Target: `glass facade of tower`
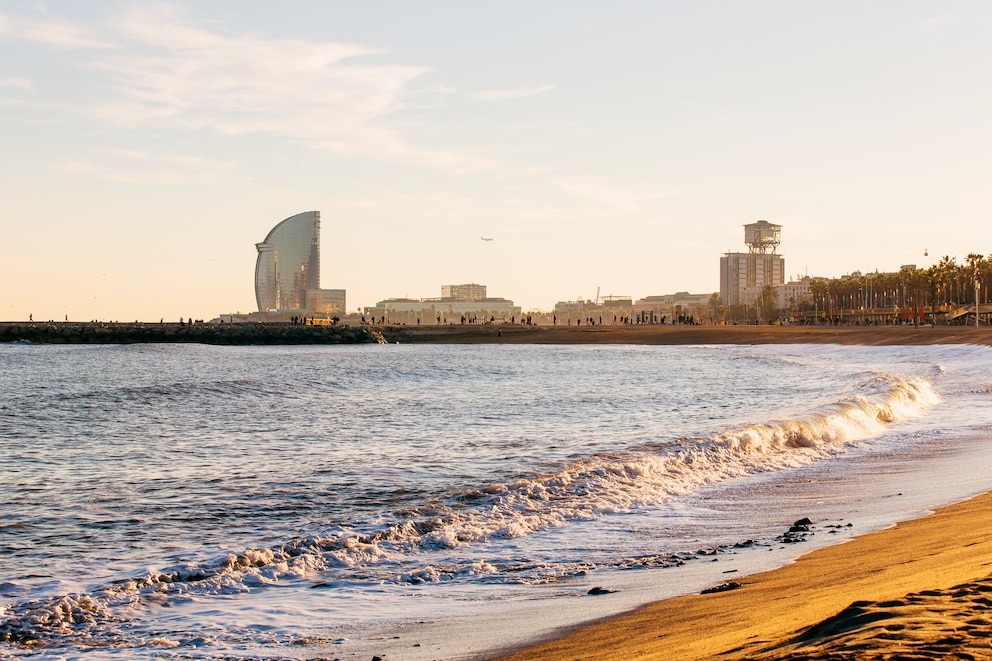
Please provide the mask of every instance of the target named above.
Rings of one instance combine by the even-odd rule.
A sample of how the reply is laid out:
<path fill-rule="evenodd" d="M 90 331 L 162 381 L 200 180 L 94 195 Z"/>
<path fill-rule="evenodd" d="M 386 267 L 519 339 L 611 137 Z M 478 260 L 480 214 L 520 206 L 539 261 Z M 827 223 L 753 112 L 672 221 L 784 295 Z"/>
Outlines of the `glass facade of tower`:
<path fill-rule="evenodd" d="M 258 251 L 255 276 L 256 299 L 260 313 L 278 310 L 304 310 L 307 306 L 306 291 L 319 289 L 320 268 L 319 253 L 320 231 L 320 211 L 309 211 L 289 217 L 275 226 L 261 243 L 255 244 Z"/>

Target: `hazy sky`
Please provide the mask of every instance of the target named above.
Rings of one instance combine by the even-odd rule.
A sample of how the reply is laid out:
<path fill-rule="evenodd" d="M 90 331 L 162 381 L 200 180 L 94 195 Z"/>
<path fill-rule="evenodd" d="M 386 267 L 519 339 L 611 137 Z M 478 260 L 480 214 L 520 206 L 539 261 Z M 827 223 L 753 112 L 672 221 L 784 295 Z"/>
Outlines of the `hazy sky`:
<path fill-rule="evenodd" d="M 441 285 L 476 282 L 528 309 L 583 297 L 717 291 L 720 253 L 744 250 L 742 225 L 762 218 L 783 225 L 781 252 L 790 276 L 881 270 L 992 249 L 992 3 L 976 2 L 623 2 L 545 1 L 453 2 L 17 2 L 0 0 L 0 211 L 5 247 L 0 262 L 0 319 L 175 319 L 254 310 L 255 246 L 278 221 L 304 210 L 322 212 L 322 287 L 347 289 L 349 311 L 387 297 L 439 297 Z"/>

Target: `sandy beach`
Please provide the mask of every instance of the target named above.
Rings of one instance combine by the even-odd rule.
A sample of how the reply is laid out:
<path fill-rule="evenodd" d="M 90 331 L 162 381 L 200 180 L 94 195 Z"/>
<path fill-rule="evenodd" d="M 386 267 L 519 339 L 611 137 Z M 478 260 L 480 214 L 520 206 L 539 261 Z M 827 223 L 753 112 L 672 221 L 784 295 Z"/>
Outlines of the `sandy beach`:
<path fill-rule="evenodd" d="M 679 597 L 651 604 L 630 613 L 580 627 L 562 636 L 496 658 L 510 660 L 656 659 L 992 659 L 992 493 L 939 509 L 934 513 L 849 542 L 817 550 L 780 569 L 737 579 L 725 591 Z"/>
<path fill-rule="evenodd" d="M 612 659 L 992 659 L 992 493 L 942 508 L 927 516 L 813 552 L 780 569 L 735 579 L 709 594 L 688 595 L 650 604 L 630 613 L 577 627 L 557 637 L 495 657 L 506 661 Z M 992 344 L 992 330 L 956 327 L 920 328 L 902 327 L 858 328 L 675 327 L 640 331 L 643 343 L 724 343 L 951 344 Z M 631 342 L 641 329 L 622 329 L 616 334 Z"/>
<path fill-rule="evenodd" d="M 599 344 L 690 345 L 715 344 L 817 344 L 870 345 L 984 344 L 992 346 L 992 328 L 978 328 L 962 326 L 915 327 L 911 326 L 704 326 L 657 325 L 549 326 L 496 325 L 452 325 L 448 326 L 380 326 L 389 341 L 415 343 Z"/>

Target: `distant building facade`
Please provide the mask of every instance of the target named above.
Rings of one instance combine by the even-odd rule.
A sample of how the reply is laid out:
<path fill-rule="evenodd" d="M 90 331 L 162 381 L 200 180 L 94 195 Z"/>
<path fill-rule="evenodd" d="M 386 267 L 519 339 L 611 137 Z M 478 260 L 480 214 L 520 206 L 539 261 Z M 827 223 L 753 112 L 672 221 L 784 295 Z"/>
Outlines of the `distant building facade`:
<path fill-rule="evenodd" d="M 728 252 L 720 258 L 720 301 L 725 306 L 746 304 L 751 305 L 755 304 L 766 285 L 778 286 L 785 283 L 785 261 L 783 256 L 777 254 L 777 248 L 780 242 L 781 226 L 762 220 L 745 225 L 745 242 L 749 248 L 749 252 Z"/>
<path fill-rule="evenodd" d="M 708 305 L 714 293 L 696 294 L 691 294 L 688 292 L 678 292 L 674 294 L 662 295 L 654 295 L 642 298 L 636 302 L 636 307 L 641 308 L 650 309 L 661 312 L 670 312 L 677 309 L 690 309 L 699 306 L 704 306 Z"/>
<path fill-rule="evenodd" d="M 711 301 L 715 293 L 692 294 L 688 292 L 678 292 L 673 294 L 648 296 L 636 301 L 635 306 L 638 310 L 647 310 L 656 316 L 660 316 L 671 322 L 676 322 L 681 318 L 692 317 L 695 322 L 702 322 L 711 321 L 712 314 Z"/>
<path fill-rule="evenodd" d="M 521 308 L 513 304 L 512 300 L 486 297 L 486 285 L 469 284 L 465 285 L 443 285 L 441 289 L 442 294 L 440 298 L 413 299 L 407 298 L 393 298 L 380 301 L 374 306 L 364 308 L 363 312 L 366 318 L 387 323 L 413 325 L 418 324 L 504 323 L 521 321 Z"/>
<path fill-rule="evenodd" d="M 635 307 L 633 297 L 625 295 L 606 295 L 593 300 L 559 301 L 555 305 L 551 323 L 563 325 L 582 324 L 594 324 L 612 325 L 638 323 L 651 323 L 660 322 L 660 318 L 652 318 L 647 310 L 643 310 Z"/>
<path fill-rule="evenodd" d="M 342 317 L 346 311 L 346 289 L 307 289 L 306 294 L 306 310 L 309 315 L 325 318 Z"/>
<path fill-rule="evenodd" d="M 255 245 L 258 252 L 255 273 L 255 290 L 260 320 L 282 320 L 294 316 L 340 316 L 345 311 L 345 290 L 320 290 L 320 211 L 307 211 L 287 218 L 273 227 L 263 241 Z"/>
<path fill-rule="evenodd" d="M 812 282 L 820 280 L 825 282 L 826 278 L 814 278 L 809 276 L 805 276 L 797 280 L 792 280 L 776 287 L 777 299 L 777 307 L 781 310 L 793 310 L 801 308 L 805 304 L 813 304 Z"/>
<path fill-rule="evenodd" d="M 451 285 L 442 285 L 441 292 L 441 299 L 455 301 L 479 301 L 487 299 L 487 286 L 471 283 L 473 284 Z"/>

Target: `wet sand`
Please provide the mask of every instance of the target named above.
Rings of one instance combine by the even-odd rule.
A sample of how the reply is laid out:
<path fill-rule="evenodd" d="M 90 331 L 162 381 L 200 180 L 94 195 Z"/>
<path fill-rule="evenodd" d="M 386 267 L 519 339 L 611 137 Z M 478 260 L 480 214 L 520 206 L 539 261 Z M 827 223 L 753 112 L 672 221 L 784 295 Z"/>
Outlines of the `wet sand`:
<path fill-rule="evenodd" d="M 780 569 L 736 579 L 739 587 L 716 593 L 683 596 L 648 605 L 630 613 L 575 628 L 559 637 L 498 657 L 507 661 L 606 659 L 760 659 L 765 661 L 787 659 L 992 659 L 992 494 L 987 493 L 882 531 L 813 552 Z"/>

